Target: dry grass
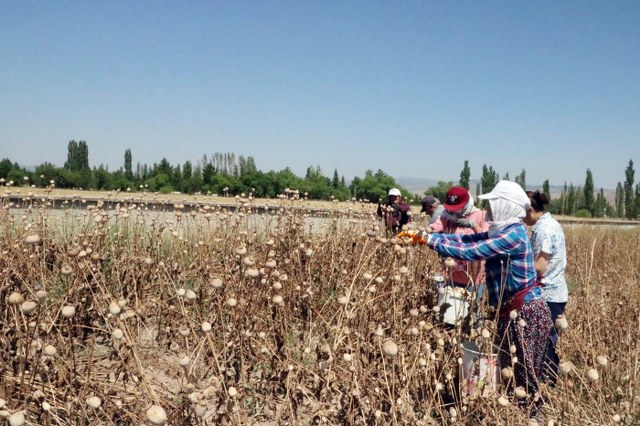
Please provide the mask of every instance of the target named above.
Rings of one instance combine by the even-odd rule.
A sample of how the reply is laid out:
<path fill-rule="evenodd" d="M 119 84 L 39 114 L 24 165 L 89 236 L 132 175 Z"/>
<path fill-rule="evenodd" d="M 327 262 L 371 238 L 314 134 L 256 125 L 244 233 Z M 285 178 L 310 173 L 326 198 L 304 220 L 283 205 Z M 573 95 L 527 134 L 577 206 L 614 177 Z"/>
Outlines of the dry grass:
<path fill-rule="evenodd" d="M 237 212 L 207 206 L 192 214 L 152 212 L 124 198 L 118 210 L 103 210 L 100 204 L 79 205 L 85 209 L 49 210 L 44 196 L 25 201 L 24 209 L 9 208 L 5 200 L 0 215 L 0 359 L 0 415 L 24 412 L 28 424 L 148 424 L 146 412 L 153 404 L 163 408 L 171 425 L 202 424 L 528 424 L 525 414 L 512 405 L 500 406 L 496 395 L 469 398 L 459 382 L 460 343 L 471 339 L 486 347 L 491 341 L 467 325 L 449 329 L 438 320 L 435 294 L 429 277 L 440 267 L 436 255 L 427 249 L 385 239 L 372 214 L 341 205 L 323 219 L 311 219 L 299 201 L 274 207 L 262 215 L 252 214 L 254 201 L 239 199 Z M 563 359 L 572 362 L 573 370 L 553 389 L 545 389 L 547 421 L 565 425 L 610 424 L 616 420 L 629 425 L 638 423 L 640 303 L 638 230 L 616 231 L 584 226 L 567 230 L 572 294 L 567 310 L 570 326 L 561 339 L 559 350 Z M 598 368 L 600 379 L 592 383 L 584 376 L 589 368 Z M 597 355 L 606 355 L 608 366 L 597 366 Z M 66 305 L 75 307 L 75 315 L 64 317 Z M 493 322 L 485 319 L 484 329 L 495 330 Z M 41 241 L 26 242 L 35 234 Z"/>

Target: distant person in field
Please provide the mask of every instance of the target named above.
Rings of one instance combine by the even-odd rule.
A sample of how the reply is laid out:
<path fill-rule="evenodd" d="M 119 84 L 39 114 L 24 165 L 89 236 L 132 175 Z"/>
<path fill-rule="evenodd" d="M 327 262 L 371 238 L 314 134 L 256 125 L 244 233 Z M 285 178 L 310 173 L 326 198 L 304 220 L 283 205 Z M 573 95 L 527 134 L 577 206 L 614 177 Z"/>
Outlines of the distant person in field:
<path fill-rule="evenodd" d="M 440 216 L 444 211 L 444 207 L 439 199 L 432 195 L 427 195 L 421 199 L 421 213 L 424 212 L 429 216 L 428 223 L 426 223 L 430 226 L 438 220 Z"/>
<path fill-rule="evenodd" d="M 567 262 L 565 239 L 561 225 L 545 210 L 550 201 L 545 194 L 538 191 L 526 191 L 531 203 L 531 207 L 527 212 L 524 222 L 531 227 L 531 243 L 533 250 L 535 267 L 539 281 L 543 288 L 544 297 L 550 310 L 553 325 L 559 315 L 563 314 L 568 300 L 568 289 L 564 274 Z M 558 339 L 558 331 L 552 325 L 548 347 L 546 362 L 546 376 L 550 383 L 554 384 L 557 377 L 559 358 L 556 352 L 556 346 Z"/>
<path fill-rule="evenodd" d="M 524 219 L 531 205 L 529 198 L 518 183 L 502 180 L 489 192 L 478 197 L 488 201 L 486 211 L 489 231 L 468 235 L 446 234 L 428 234 L 427 245 L 441 255 L 471 261 L 486 260 L 486 282 L 489 304 L 499 310 L 496 334 L 494 341 L 499 348 L 500 363 L 503 368 L 512 367 L 514 374 L 510 387 L 511 395 L 517 386 L 523 387 L 528 394 L 526 398 L 516 399 L 515 403 L 524 408 L 530 408 L 530 416 L 536 416 L 544 401 L 539 394 L 539 380 L 542 376 L 551 323 L 551 315 L 536 276 L 533 252 Z M 511 353 L 511 346 L 515 347 L 515 353 Z M 517 357 L 517 362 L 513 364 L 513 357 Z"/>
<path fill-rule="evenodd" d="M 488 231 L 489 225 L 484 218 L 484 211 L 475 207 L 474 200 L 467 189 L 459 186 L 453 186 L 446 194 L 442 213 L 435 222 L 429 225 L 434 233 L 442 233 L 464 235 L 468 235 Z M 460 259 L 456 259 L 456 266 L 446 269 L 447 280 L 460 287 L 477 286 L 479 298 L 481 296 L 485 279 L 484 274 L 484 261 L 470 262 Z"/>
<path fill-rule="evenodd" d="M 386 203 L 378 205 L 377 215 L 383 219 L 388 230 L 394 235 L 401 231 L 402 227 L 411 221 L 410 210 L 410 205 L 403 200 L 400 189 L 392 188 L 389 190 Z"/>

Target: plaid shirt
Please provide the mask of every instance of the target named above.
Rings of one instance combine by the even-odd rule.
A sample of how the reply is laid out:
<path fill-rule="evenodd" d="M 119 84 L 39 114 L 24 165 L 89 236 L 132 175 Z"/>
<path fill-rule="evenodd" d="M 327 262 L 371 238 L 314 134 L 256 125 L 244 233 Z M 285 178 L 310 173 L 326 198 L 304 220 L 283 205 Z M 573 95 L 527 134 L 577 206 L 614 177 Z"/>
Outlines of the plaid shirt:
<path fill-rule="evenodd" d="M 428 245 L 441 255 L 472 261 L 486 259 L 485 269 L 486 273 L 486 284 L 489 297 L 489 303 L 493 306 L 497 306 L 501 300 L 503 304 L 518 291 L 535 283 L 536 277 L 533 253 L 524 223 L 518 223 L 508 227 L 497 236 L 489 237 L 488 232 L 470 235 L 440 234 L 432 234 Z M 525 302 L 542 298 L 542 291 L 540 287 L 536 287 L 526 295 Z"/>

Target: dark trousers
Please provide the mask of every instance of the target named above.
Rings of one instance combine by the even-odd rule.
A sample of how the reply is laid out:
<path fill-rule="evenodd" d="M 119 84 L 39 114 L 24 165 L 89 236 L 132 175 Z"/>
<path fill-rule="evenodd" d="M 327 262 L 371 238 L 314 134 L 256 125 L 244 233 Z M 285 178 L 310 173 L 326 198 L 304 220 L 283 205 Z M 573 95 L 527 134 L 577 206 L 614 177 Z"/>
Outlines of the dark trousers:
<path fill-rule="evenodd" d="M 566 306 L 566 302 L 562 303 L 547 302 L 551 315 L 552 323 L 545 362 L 545 371 L 548 381 L 553 384 L 556 382 L 559 362 L 559 358 L 556 352 L 556 347 L 558 339 L 558 332 L 555 326 L 555 321 L 559 315 L 561 315 L 564 311 Z"/>

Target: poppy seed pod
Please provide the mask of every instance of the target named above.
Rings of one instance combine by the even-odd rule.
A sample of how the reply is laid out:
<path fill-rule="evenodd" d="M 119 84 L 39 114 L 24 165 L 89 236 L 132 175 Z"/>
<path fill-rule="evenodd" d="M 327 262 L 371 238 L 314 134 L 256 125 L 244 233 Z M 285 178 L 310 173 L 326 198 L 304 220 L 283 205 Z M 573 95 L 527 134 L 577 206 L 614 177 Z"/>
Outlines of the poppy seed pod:
<path fill-rule="evenodd" d="M 166 423 L 167 417 L 165 410 L 161 406 L 157 405 L 152 405 L 146 412 L 146 416 L 148 421 L 154 425 L 162 425 Z"/>
<path fill-rule="evenodd" d="M 385 341 L 382 347 L 384 353 L 388 356 L 392 357 L 396 355 L 398 355 L 397 354 L 399 350 L 397 344 L 391 340 L 386 340 L 388 341 Z"/>

